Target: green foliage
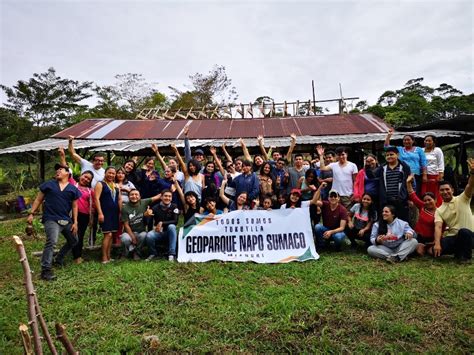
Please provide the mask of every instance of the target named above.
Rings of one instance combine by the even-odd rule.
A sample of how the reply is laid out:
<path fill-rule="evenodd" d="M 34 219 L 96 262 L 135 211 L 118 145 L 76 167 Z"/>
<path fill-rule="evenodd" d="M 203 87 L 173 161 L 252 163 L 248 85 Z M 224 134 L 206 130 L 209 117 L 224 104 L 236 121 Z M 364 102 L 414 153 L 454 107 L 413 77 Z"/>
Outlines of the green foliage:
<path fill-rule="evenodd" d="M 0 148 L 26 143 L 30 141 L 32 137 L 32 131 L 33 125 L 31 121 L 24 117 L 20 117 L 12 110 L 0 107 L 0 127 L 2 128 L 0 131 Z"/>
<path fill-rule="evenodd" d="M 14 110 L 18 116 L 28 118 L 37 127 L 36 134 L 36 139 L 40 138 L 40 131 L 38 128 L 44 126 L 63 126 L 67 124 L 69 118 L 79 111 L 85 109 L 87 105 L 81 105 L 80 102 L 92 96 L 88 91 L 91 87 L 92 83 L 88 82 L 81 83 L 70 79 L 64 79 L 56 75 L 55 68 L 49 68 L 48 71 L 40 74 L 36 73 L 27 81 L 20 80 L 11 88 L 0 84 L 0 88 L 4 91 L 7 98 L 6 108 Z"/>
<path fill-rule="evenodd" d="M 403 88 L 396 90 L 386 90 L 379 98 L 376 105 L 370 106 L 365 110 L 387 120 L 387 122 L 396 126 L 409 125 L 417 125 L 435 120 L 452 118 L 457 116 L 462 113 L 474 113 L 474 94 L 465 95 L 460 91 L 445 83 L 440 84 L 438 88 L 432 88 L 423 84 L 423 78 L 416 78 L 408 81 Z"/>
<path fill-rule="evenodd" d="M 80 351 L 86 353 L 158 353 L 177 352 L 248 353 L 452 353 L 471 353 L 473 346 L 474 311 L 471 306 L 474 265 L 459 266 L 449 257 L 439 259 L 417 258 L 394 266 L 371 259 L 364 254 L 324 253 L 319 261 L 276 265 L 245 263 L 172 263 L 162 260 L 150 263 L 121 260 L 105 266 L 100 264 L 98 252 L 85 251 L 83 264 L 74 266 L 69 258 L 65 268 L 55 270 L 59 280 L 48 283 L 39 281 L 40 259 L 30 255 L 32 251 L 43 250 L 44 236 L 41 230 L 37 240 L 24 237 L 25 219 L 0 223 L 0 261 L 2 265 L 0 291 L 0 353 L 22 353 L 21 341 L 18 335 L 18 323 L 28 320 L 21 267 L 10 238 L 14 234 L 22 236 L 26 247 L 42 312 L 50 329 L 56 321 L 67 324 L 69 337 Z M 154 335 L 157 341 L 144 345 L 141 337 Z"/>

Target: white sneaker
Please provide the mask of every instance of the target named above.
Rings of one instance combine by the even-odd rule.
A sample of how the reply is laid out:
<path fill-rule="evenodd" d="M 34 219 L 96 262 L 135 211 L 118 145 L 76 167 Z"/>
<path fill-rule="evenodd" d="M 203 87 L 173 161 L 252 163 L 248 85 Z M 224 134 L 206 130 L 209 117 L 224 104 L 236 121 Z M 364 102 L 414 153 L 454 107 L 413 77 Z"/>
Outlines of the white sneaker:
<path fill-rule="evenodd" d="M 169 254 L 168 259 L 170 262 L 174 262 L 175 260 L 175 256 L 174 255 L 170 255 Z"/>
<path fill-rule="evenodd" d="M 144 260 L 147 262 L 151 261 L 156 258 L 156 255 L 152 255 L 154 254 L 150 255 Z"/>

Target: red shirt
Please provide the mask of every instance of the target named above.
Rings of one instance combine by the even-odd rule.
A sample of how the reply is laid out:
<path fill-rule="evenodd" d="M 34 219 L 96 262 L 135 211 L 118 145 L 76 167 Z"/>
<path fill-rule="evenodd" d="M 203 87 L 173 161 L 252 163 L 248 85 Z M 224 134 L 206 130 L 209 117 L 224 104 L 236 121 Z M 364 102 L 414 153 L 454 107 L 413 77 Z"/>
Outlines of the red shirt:
<path fill-rule="evenodd" d="M 323 225 L 331 230 L 335 229 L 340 227 L 340 220 L 347 220 L 347 211 L 345 207 L 340 204 L 338 204 L 335 210 L 331 210 L 330 203 L 327 201 L 323 201 L 323 206 L 321 207 L 322 213 Z"/>
<path fill-rule="evenodd" d="M 419 218 L 416 225 L 414 229 L 416 233 L 428 239 L 434 239 L 434 212 L 430 212 L 425 209 L 423 201 L 419 199 L 414 191 L 409 194 L 410 201 L 411 200 L 419 210 Z"/>

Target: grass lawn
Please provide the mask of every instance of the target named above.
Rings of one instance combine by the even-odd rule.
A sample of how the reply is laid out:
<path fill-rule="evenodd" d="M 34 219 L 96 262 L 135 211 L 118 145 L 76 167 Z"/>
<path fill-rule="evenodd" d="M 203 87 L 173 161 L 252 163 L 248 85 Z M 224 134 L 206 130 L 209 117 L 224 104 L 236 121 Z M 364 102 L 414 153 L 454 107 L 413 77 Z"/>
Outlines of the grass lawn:
<path fill-rule="evenodd" d="M 32 268 L 35 272 L 34 279 L 43 313 L 52 333 L 56 321 L 66 324 L 69 336 L 79 350 L 95 353 L 143 352 L 151 348 L 141 342 L 144 335 L 155 335 L 158 339 L 151 346 L 156 352 L 302 352 L 397 352 L 474 353 L 474 265 L 458 265 L 450 257 L 434 261 L 428 258 L 416 259 L 395 266 L 371 259 L 363 253 L 324 253 L 319 261 L 278 265 L 262 265 L 250 263 L 228 263 L 178 264 L 161 260 L 150 263 L 123 260 L 106 265 L 99 264 L 99 252 L 85 254 L 85 264 L 73 265 L 69 262 L 66 268 L 55 271 L 59 279 L 49 283 L 39 280 L 39 258 L 30 256 L 33 250 L 43 250 L 44 236 L 35 241 L 24 236 L 24 219 L 0 223 L 0 261 L 2 270 L 0 280 L 0 354 L 21 354 L 22 350 L 17 324 L 28 321 L 21 267 L 10 236 L 17 234 L 23 238 Z"/>

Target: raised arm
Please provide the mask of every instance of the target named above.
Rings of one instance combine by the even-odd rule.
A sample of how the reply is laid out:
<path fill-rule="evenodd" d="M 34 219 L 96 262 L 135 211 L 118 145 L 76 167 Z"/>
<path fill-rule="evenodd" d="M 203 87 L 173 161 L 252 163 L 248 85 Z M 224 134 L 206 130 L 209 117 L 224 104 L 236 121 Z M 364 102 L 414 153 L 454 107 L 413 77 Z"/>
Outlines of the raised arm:
<path fill-rule="evenodd" d="M 224 142 L 221 147 L 226 158 L 226 160 L 233 162 L 233 159 L 229 153 L 227 152 L 226 145 Z"/>
<path fill-rule="evenodd" d="M 261 153 L 265 159 L 266 160 L 268 160 L 269 159 L 267 151 L 265 149 L 264 144 L 264 140 L 262 135 L 258 135 L 257 137 L 257 141 L 259 145 Z"/>
<path fill-rule="evenodd" d="M 189 137 L 188 139 L 189 127 L 187 126 L 185 126 L 183 131 L 185 136 L 184 142 L 185 148 L 184 146 L 185 158 L 186 163 L 188 163 L 192 158 L 191 150 L 190 146 Z"/>
<path fill-rule="evenodd" d="M 246 146 L 244 141 L 241 137 L 239 140 L 240 145 L 241 145 L 245 160 L 252 161 L 252 159 Z"/>
<path fill-rule="evenodd" d="M 469 158 L 467 162 L 468 162 L 469 172 L 470 175 L 464 192 L 466 196 L 470 199 L 472 197 L 474 186 L 474 158 Z"/>
<path fill-rule="evenodd" d="M 327 185 L 328 184 L 324 182 L 322 183 L 321 183 L 317 190 L 315 192 L 311 201 L 310 200 L 310 204 L 317 204 L 317 203 L 320 199 L 320 197 L 321 189 L 325 188 Z"/>
<path fill-rule="evenodd" d="M 190 177 L 189 176 L 186 165 L 183 160 L 175 144 L 171 144 L 171 148 L 174 152 L 180 166 L 181 170 L 186 178 Z"/>
<path fill-rule="evenodd" d="M 219 192 L 219 196 L 226 206 L 228 206 L 230 201 L 230 199 L 226 196 L 225 195 L 225 188 L 227 185 L 227 178 L 224 178 L 224 179 L 222 182 Z"/>
<path fill-rule="evenodd" d="M 330 167 L 325 165 L 324 158 L 324 154 L 325 150 L 323 146 L 321 145 L 317 145 L 316 149 L 320 159 L 320 171 L 324 171 L 331 170 L 331 168 Z"/>
<path fill-rule="evenodd" d="M 222 165 L 221 161 L 217 156 L 216 152 L 216 148 L 213 146 L 211 146 L 210 149 L 211 154 L 213 157 L 214 162 L 217 166 L 220 172 L 225 179 L 226 174 L 225 170 Z"/>
<path fill-rule="evenodd" d="M 65 152 L 63 147 L 59 147 L 58 149 L 59 159 L 59 163 L 64 166 L 67 166 L 66 158 L 65 156 Z"/>
<path fill-rule="evenodd" d="M 390 145 L 390 141 L 393 134 L 393 128 L 390 128 L 387 133 L 384 143 L 384 145 L 385 147 Z"/>
<path fill-rule="evenodd" d="M 292 154 L 296 145 L 296 135 L 293 133 L 291 133 L 290 137 L 291 139 L 290 146 L 288 151 L 286 155 L 286 159 L 289 165 L 290 162 L 291 164 L 292 158 Z"/>
<path fill-rule="evenodd" d="M 178 181 L 174 178 L 173 182 L 179 197 L 183 205 L 184 210 L 186 211 L 187 209 L 187 205 L 186 203 L 184 194 L 182 189 Z"/>
<path fill-rule="evenodd" d="M 78 154 L 77 154 L 73 145 L 74 136 L 72 136 L 70 135 L 68 139 L 68 150 L 73 160 L 78 163 L 81 163 L 82 157 Z"/>
<path fill-rule="evenodd" d="M 407 191 L 409 195 L 409 199 L 415 204 L 418 209 L 419 209 L 423 208 L 424 204 L 423 201 L 420 200 L 416 194 L 413 188 L 413 184 L 414 176 L 413 174 L 409 175 L 409 176 L 406 181 Z"/>
<path fill-rule="evenodd" d="M 154 153 L 161 165 L 163 169 L 166 169 L 167 165 L 164 160 L 162 156 L 159 151 L 158 147 L 154 142 L 151 146 L 152 149 Z"/>

